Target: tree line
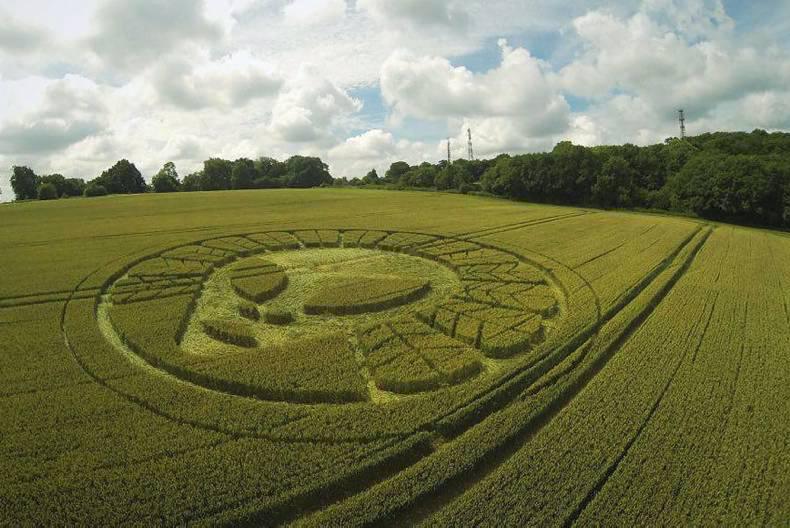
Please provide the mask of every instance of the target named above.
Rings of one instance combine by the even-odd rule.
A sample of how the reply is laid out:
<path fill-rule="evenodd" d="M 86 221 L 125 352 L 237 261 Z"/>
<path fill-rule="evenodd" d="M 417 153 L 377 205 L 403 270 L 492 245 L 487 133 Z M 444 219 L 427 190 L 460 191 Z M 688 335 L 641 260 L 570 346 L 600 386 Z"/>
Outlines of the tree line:
<path fill-rule="evenodd" d="M 294 156 L 283 162 L 267 157 L 231 161 L 218 158 L 206 159 L 202 170 L 180 178 L 173 163 L 169 161 L 147 184 L 133 163 L 123 159 L 89 182 L 56 174 L 38 177 L 29 167 L 14 167 L 11 183 L 17 199 L 51 199 L 68 196 L 153 192 L 199 191 L 288 187 L 302 188 L 331 185 L 374 186 L 388 188 L 419 188 L 483 193 L 536 202 L 610 208 L 640 208 L 691 214 L 710 219 L 775 227 L 790 227 L 790 133 L 750 132 L 715 132 L 683 139 L 669 138 L 663 143 L 642 147 L 631 145 L 584 147 L 565 141 L 558 144 L 549 152 L 514 155 L 503 154 L 492 159 L 444 161 L 414 165 L 401 161 L 394 162 L 381 178 L 374 169 L 361 178 L 333 179 L 326 164 L 316 157 Z"/>
<path fill-rule="evenodd" d="M 135 165 L 125 159 L 119 161 L 100 175 L 87 183 L 80 178 L 66 178 L 60 174 L 40 176 L 27 166 L 16 166 L 12 168 L 11 185 L 17 200 L 41 199 L 46 200 L 79 196 L 92 197 L 113 194 L 132 194 L 150 192 L 158 193 L 288 187 L 293 188 L 306 188 L 332 184 L 333 180 L 325 163 L 318 157 L 293 156 L 284 162 L 264 156 L 255 160 L 244 158 L 233 161 L 217 158 L 211 158 L 203 162 L 203 169 L 180 178 L 174 162 L 167 162 L 157 174 L 153 176 L 149 185 Z"/>
<path fill-rule="evenodd" d="M 636 208 L 668 211 L 716 220 L 774 227 L 790 227 L 790 134 L 756 130 L 750 133 L 710 133 L 684 139 L 671 138 L 660 144 L 641 147 L 631 145 L 584 147 L 566 141 L 558 143 L 551 152 L 514 155 L 503 154 L 493 159 L 444 161 L 413 166 L 401 161 L 393 163 L 382 179 L 373 171 L 364 178 L 352 180 L 355 185 L 381 184 L 397 188 L 431 188 L 464 192 L 475 191 L 534 202 L 613 208 Z"/>

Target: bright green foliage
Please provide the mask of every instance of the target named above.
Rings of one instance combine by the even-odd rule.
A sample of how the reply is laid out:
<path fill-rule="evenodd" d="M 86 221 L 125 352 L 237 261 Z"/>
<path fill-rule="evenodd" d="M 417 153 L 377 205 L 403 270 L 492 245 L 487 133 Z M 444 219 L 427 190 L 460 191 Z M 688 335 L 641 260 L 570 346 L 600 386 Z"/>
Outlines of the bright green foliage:
<path fill-rule="evenodd" d="M 322 289 L 317 292 L 307 300 L 304 306 L 305 314 L 320 314 L 325 313 L 339 315 L 355 314 L 383 310 L 413 301 L 425 295 L 430 290 L 430 283 L 417 279 L 399 278 L 384 276 L 342 276 L 333 279 Z"/>

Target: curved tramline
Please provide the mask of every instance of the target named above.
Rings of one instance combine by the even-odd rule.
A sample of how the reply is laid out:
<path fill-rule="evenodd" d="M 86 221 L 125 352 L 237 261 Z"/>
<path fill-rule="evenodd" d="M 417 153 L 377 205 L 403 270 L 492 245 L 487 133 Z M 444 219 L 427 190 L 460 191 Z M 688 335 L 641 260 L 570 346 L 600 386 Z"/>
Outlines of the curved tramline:
<path fill-rule="evenodd" d="M 9 347 L 4 364 L 25 365 L 2 373 L 3 440 L 13 463 L 2 462 L 0 517 L 14 524 L 99 524 L 365 526 L 452 525 L 547 526 L 715 523 L 782 525 L 788 512 L 788 379 L 790 242 L 784 235 L 663 217 L 562 209 L 458 197 L 408 196 L 416 215 L 383 215 L 389 196 L 374 192 L 349 218 L 350 207 L 320 205 L 327 221 L 319 224 L 298 221 L 304 210 L 261 220 L 258 206 L 246 225 L 216 225 L 201 234 L 172 225 L 178 236 L 150 236 L 87 265 L 75 287 L 0 298 L 0 336 Z"/>

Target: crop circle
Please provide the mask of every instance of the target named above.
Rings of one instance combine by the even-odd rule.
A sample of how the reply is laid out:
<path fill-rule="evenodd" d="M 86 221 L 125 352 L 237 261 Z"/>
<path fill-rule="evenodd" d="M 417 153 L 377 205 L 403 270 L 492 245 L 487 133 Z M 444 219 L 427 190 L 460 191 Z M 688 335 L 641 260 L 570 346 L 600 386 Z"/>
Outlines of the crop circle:
<path fill-rule="evenodd" d="M 366 428 L 348 427 L 341 436 L 371 438 L 419 429 L 471 398 L 478 398 L 507 378 L 507 373 L 542 356 L 547 337 L 562 323 L 563 292 L 542 268 L 517 254 L 481 242 L 433 234 L 353 229 L 272 231 L 224 236 L 165 249 L 128 265 L 106 282 L 95 310 L 101 334 L 139 373 L 132 377 L 108 381 L 133 400 L 183 421 L 230 431 L 266 430 L 266 437 L 319 439 L 329 425 L 366 423 Z"/>

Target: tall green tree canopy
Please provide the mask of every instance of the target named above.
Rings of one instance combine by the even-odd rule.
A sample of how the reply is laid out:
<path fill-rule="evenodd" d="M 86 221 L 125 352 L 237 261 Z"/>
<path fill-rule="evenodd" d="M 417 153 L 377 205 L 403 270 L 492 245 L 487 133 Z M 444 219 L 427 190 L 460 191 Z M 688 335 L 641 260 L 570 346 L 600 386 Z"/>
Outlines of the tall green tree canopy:
<path fill-rule="evenodd" d="M 85 181 L 80 178 L 67 178 L 64 182 L 64 190 L 63 195 L 70 197 L 82 196 L 84 192 L 86 185 Z"/>
<path fill-rule="evenodd" d="M 134 164 L 125 159 L 119 161 L 112 167 L 106 170 L 97 178 L 93 182 L 104 187 L 109 194 L 127 194 L 142 193 L 146 192 L 146 183 L 140 172 Z"/>
<path fill-rule="evenodd" d="M 56 186 L 52 183 L 45 182 L 41 184 L 38 189 L 38 200 L 56 200 L 59 196 Z"/>
<path fill-rule="evenodd" d="M 286 183 L 288 187 L 304 188 L 315 187 L 325 184 L 331 184 L 333 179 L 329 173 L 327 165 L 322 162 L 320 158 L 315 157 L 293 156 L 286 161 Z"/>
<path fill-rule="evenodd" d="M 278 160 L 270 157 L 260 157 L 254 162 L 256 173 L 256 179 L 264 179 L 272 181 L 280 180 L 283 176 L 285 172 L 285 165 Z"/>
<path fill-rule="evenodd" d="M 180 184 L 178 175 L 174 162 L 167 162 L 163 167 L 152 179 L 152 186 L 155 192 L 160 193 L 174 192 L 179 190 Z"/>
<path fill-rule="evenodd" d="M 407 173 L 411 168 L 407 162 L 403 161 L 397 161 L 392 163 L 389 169 L 385 174 L 385 181 L 389 183 L 398 183 L 403 175 Z"/>
<path fill-rule="evenodd" d="M 55 188 L 57 193 L 57 197 L 60 197 L 64 195 L 66 186 L 66 181 L 63 175 L 59 174 L 52 174 L 50 175 L 42 176 L 40 180 L 42 185 L 47 183 L 52 184 Z"/>
<path fill-rule="evenodd" d="M 252 160 L 245 158 L 239 158 L 233 164 L 231 179 L 231 187 L 234 189 L 249 189 L 253 188 L 257 175 L 254 162 Z"/>
<path fill-rule="evenodd" d="M 25 166 L 14 166 L 12 169 L 12 175 L 10 180 L 11 186 L 15 194 L 17 200 L 33 199 L 37 197 L 37 193 L 40 179 L 33 170 Z"/>
<path fill-rule="evenodd" d="M 204 160 L 203 178 L 201 190 L 223 190 L 231 188 L 231 179 L 233 167 L 233 162 L 218 158 L 211 158 L 205 161 Z"/>
<path fill-rule="evenodd" d="M 191 192 L 198 191 L 202 190 L 203 176 L 202 172 L 198 171 L 198 172 L 191 173 L 184 177 L 181 186 L 181 191 Z"/>
<path fill-rule="evenodd" d="M 372 168 L 365 176 L 361 181 L 365 184 L 376 184 L 380 182 L 380 179 L 376 170 Z"/>

